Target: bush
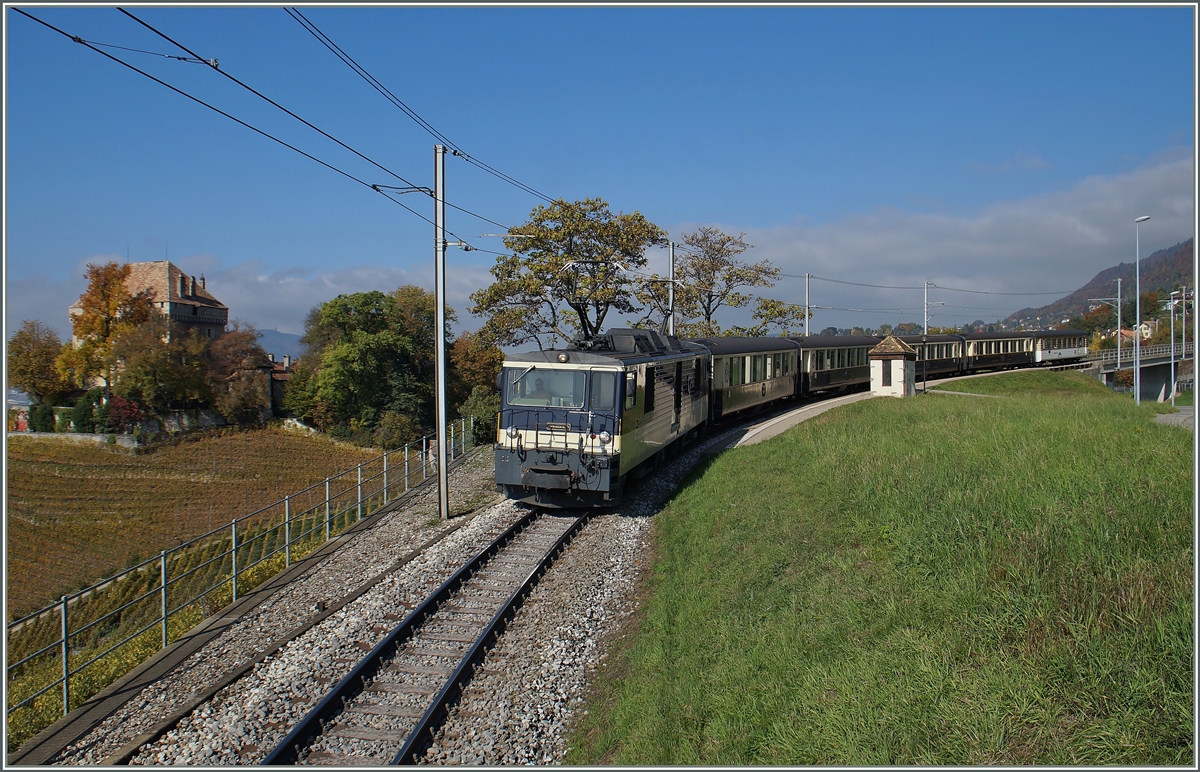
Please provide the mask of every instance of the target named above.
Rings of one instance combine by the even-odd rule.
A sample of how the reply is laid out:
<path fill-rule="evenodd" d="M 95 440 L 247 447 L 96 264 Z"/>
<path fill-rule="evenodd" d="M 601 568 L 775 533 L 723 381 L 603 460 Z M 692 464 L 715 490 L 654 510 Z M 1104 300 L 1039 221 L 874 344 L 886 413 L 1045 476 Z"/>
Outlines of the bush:
<path fill-rule="evenodd" d="M 116 431 L 127 432 L 140 423 L 143 418 L 143 414 L 139 406 L 135 401 L 127 399 L 119 395 L 114 395 L 110 400 L 107 410 L 107 425 Z"/>
<path fill-rule="evenodd" d="M 102 404 L 103 392 L 99 389 L 92 389 L 77 400 L 70 413 L 70 419 L 74 426 L 74 432 L 89 433 L 95 431 L 97 424 L 97 406 Z M 107 417 L 107 408 L 103 412 L 105 420 Z"/>
<path fill-rule="evenodd" d="M 492 444 L 495 440 L 495 427 L 496 415 L 499 410 L 500 402 L 499 394 L 492 388 L 487 386 L 477 385 L 460 409 L 460 418 L 474 418 L 474 444 Z"/>
<path fill-rule="evenodd" d="M 382 416 L 374 433 L 375 444 L 385 450 L 392 450 L 401 447 L 418 438 L 419 434 L 418 428 L 409 416 L 397 412 L 387 411 Z"/>
<path fill-rule="evenodd" d="M 49 404 L 43 403 L 38 403 L 31 406 L 29 413 L 29 424 L 31 431 L 40 432 L 55 432 L 55 416 L 53 408 Z"/>

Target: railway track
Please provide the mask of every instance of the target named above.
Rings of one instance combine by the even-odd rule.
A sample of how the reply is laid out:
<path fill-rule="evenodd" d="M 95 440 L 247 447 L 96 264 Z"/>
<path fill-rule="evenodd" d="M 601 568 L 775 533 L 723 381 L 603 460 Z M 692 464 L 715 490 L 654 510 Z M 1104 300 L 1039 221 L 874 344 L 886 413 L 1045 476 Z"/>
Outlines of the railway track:
<path fill-rule="evenodd" d="M 341 680 L 263 761 L 263 765 L 306 764 L 342 766 L 416 762 L 432 742 L 432 733 L 446 716 L 446 709 L 462 691 L 477 666 L 529 591 L 587 520 L 590 513 L 567 516 L 533 510 L 462 567 L 414 610 Z"/>

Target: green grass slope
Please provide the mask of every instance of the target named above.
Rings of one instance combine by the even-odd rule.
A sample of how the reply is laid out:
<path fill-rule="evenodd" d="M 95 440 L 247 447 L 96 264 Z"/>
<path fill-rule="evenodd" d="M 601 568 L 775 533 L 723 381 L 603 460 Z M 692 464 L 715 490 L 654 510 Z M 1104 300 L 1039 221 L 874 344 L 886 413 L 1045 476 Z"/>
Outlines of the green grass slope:
<path fill-rule="evenodd" d="M 723 454 L 693 476 L 656 520 L 655 559 L 638 630 L 627 636 L 597 680 L 590 711 L 577 728 L 568 760 L 577 763 L 701 765 L 750 764 L 1194 764 L 1193 707 L 1192 434 L 1151 422 L 1153 412 L 1071 376 L 1021 373 L 977 380 L 1013 399 L 946 397 L 869 400 L 830 411 L 770 441 Z"/>

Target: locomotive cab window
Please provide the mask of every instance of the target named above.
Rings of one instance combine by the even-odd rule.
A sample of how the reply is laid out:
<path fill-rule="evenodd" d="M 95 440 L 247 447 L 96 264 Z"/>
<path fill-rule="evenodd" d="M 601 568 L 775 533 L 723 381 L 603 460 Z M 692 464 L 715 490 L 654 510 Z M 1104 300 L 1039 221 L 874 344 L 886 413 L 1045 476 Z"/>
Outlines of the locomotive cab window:
<path fill-rule="evenodd" d="M 611 411 L 615 409 L 616 403 L 616 373 L 593 371 L 591 379 L 591 389 L 589 405 L 589 409 L 593 411 Z"/>
<path fill-rule="evenodd" d="M 656 382 L 655 384 L 656 368 L 652 365 L 648 365 L 646 369 L 645 383 L 644 414 L 650 414 L 655 408 L 655 396 Z"/>
<path fill-rule="evenodd" d="M 507 400 L 510 405 L 521 406 L 544 406 L 574 408 L 583 408 L 586 385 L 586 373 L 579 371 L 569 371 L 532 368 L 526 371 L 510 370 Z"/>

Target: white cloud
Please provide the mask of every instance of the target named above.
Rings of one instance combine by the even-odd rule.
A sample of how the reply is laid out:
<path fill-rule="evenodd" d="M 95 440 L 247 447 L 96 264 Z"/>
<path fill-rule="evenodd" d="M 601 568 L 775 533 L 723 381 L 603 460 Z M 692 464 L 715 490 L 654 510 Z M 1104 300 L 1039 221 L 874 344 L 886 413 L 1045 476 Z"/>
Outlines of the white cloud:
<path fill-rule="evenodd" d="M 1141 257 L 1192 238 L 1195 227 L 1194 174 L 1190 148 L 1183 158 L 1181 152 L 1125 174 L 1089 177 L 1064 191 L 992 204 L 970 215 L 918 214 L 887 208 L 828 223 L 745 230 L 755 248 L 745 256 L 756 261 L 767 257 L 786 274 L 810 273 L 825 278 L 870 284 L 920 287 L 924 280 L 946 287 L 1001 293 L 1070 292 L 1082 286 L 1100 271 L 1121 262 L 1134 262 L 1135 251 L 1134 217 L 1148 213 L 1153 219 L 1141 227 Z M 812 280 L 812 305 L 866 308 L 900 307 L 917 310 L 907 315 L 817 311 L 815 325 L 845 327 L 920 319 L 922 290 L 879 290 Z M 984 296 L 930 289 L 930 300 L 971 309 L 942 309 L 930 324 L 943 325 L 975 319 L 995 320 L 1024 307 L 1045 305 L 1062 295 Z M 804 280 L 783 280 L 766 294 L 795 302 L 803 302 Z M 948 317 L 950 313 L 965 315 L 967 319 Z"/>

